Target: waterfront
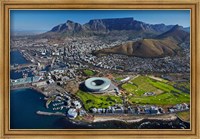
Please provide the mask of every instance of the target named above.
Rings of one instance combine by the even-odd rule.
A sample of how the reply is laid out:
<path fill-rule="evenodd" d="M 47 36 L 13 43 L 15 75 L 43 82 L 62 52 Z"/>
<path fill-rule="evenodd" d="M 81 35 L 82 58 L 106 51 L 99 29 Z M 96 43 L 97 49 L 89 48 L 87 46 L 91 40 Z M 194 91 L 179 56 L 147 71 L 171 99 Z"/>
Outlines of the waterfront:
<path fill-rule="evenodd" d="M 59 116 L 45 116 L 37 115 L 36 112 L 38 110 L 43 110 L 48 111 L 45 107 L 45 102 L 43 99 L 44 97 L 45 96 L 40 93 L 34 90 L 30 89 L 21 89 L 17 90 L 11 90 L 10 97 L 11 102 L 10 109 L 10 124 L 11 122 L 10 128 L 13 129 L 43 129 L 48 128 L 46 129 L 52 128 L 56 129 L 57 128 L 61 128 L 63 127 L 62 122 L 60 122 L 58 121 L 62 118 Z"/>
<path fill-rule="evenodd" d="M 11 51 L 10 54 L 10 63 L 11 65 L 18 64 L 25 64 L 29 63 L 29 61 L 25 59 L 21 53 L 17 50 L 13 51 Z"/>
<path fill-rule="evenodd" d="M 10 98 L 11 100 L 11 104 L 10 109 L 11 115 L 10 119 L 11 123 L 10 128 L 13 129 L 83 129 L 81 128 L 90 129 L 112 129 L 110 128 L 116 129 L 120 128 L 129 129 L 135 129 L 142 128 L 140 129 L 159 128 L 165 129 L 174 128 L 174 129 L 187 128 L 187 130 L 190 126 L 191 125 L 178 119 L 172 121 L 150 120 L 143 120 L 139 122 L 133 123 L 126 123 L 118 121 L 114 121 L 98 122 L 90 124 L 85 123 L 75 123 L 62 116 L 46 116 L 38 115 L 35 113 L 39 110 L 43 111 L 54 112 L 45 108 L 45 101 L 43 100 L 44 96 L 41 93 L 31 89 L 19 89 L 17 90 L 11 90 Z"/>
<path fill-rule="evenodd" d="M 23 78 L 23 75 L 24 73 L 27 74 L 27 77 L 32 77 L 33 76 L 32 72 L 27 72 L 29 71 L 24 72 L 20 71 L 21 72 L 16 72 L 15 70 L 11 70 L 10 73 L 10 79 L 16 79 Z"/>

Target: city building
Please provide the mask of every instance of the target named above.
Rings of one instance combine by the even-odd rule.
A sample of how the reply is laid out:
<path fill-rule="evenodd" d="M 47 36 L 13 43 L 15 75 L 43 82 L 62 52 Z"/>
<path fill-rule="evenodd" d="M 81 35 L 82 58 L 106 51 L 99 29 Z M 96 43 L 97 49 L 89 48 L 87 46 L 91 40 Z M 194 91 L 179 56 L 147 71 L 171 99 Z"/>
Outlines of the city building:
<path fill-rule="evenodd" d="M 67 117 L 70 119 L 75 119 L 76 118 L 78 114 L 76 110 L 77 109 L 71 108 L 70 108 L 67 113 Z"/>

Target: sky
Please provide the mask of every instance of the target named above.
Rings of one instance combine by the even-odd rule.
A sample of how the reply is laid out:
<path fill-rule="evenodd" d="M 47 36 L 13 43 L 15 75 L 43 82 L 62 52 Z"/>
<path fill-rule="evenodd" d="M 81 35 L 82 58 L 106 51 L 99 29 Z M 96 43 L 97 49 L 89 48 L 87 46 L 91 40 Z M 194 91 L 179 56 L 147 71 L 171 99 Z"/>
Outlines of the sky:
<path fill-rule="evenodd" d="M 47 31 L 51 30 L 54 26 L 64 23 L 68 20 L 71 20 L 78 23 L 83 24 L 89 22 L 89 20 L 94 19 L 115 18 L 132 17 L 136 20 L 151 24 L 156 24 L 163 23 L 167 25 L 173 25 L 178 24 L 184 27 L 189 27 L 190 25 L 190 10 L 11 10 L 10 13 L 10 24 L 11 30 L 18 31 L 25 31 L 34 30 L 43 31 Z"/>

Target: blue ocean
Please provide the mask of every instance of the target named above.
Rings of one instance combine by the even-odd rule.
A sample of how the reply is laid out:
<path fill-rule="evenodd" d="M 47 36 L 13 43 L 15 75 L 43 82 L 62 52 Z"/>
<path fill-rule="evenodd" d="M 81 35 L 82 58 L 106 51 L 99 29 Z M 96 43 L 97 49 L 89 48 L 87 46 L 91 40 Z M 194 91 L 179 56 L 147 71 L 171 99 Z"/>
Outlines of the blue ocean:
<path fill-rule="evenodd" d="M 18 64 L 26 64 L 30 62 L 29 60 L 28 62 L 18 50 L 14 50 L 16 51 L 11 51 L 10 54 L 10 63 L 11 65 Z"/>

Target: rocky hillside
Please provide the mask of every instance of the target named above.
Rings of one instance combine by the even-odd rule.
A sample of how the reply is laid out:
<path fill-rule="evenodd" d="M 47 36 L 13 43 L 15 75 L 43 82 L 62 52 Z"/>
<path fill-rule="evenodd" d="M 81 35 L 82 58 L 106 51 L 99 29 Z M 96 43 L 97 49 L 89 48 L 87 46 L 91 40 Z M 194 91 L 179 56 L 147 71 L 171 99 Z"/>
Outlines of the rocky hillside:
<path fill-rule="evenodd" d="M 181 45 L 184 43 L 189 43 L 190 41 L 190 33 L 185 31 L 183 27 L 178 25 L 175 25 L 169 30 L 157 36 L 153 39 L 142 39 L 134 42 L 130 42 L 120 45 L 111 48 L 105 49 L 104 49 L 94 52 L 96 55 L 109 54 L 111 53 L 116 54 L 122 54 L 132 56 L 142 57 L 146 58 L 159 57 L 163 57 L 173 55 L 177 52 L 177 50 L 181 49 L 180 45 Z"/>
<path fill-rule="evenodd" d="M 134 42 L 128 42 L 124 44 L 116 46 L 112 48 L 103 49 L 95 52 L 93 53 L 99 56 L 105 54 L 110 54 L 112 53 L 117 54 L 121 54 L 130 56 L 134 56 L 146 58 L 164 57 L 165 56 L 174 55 L 179 48 L 173 41 L 167 40 L 162 40 L 148 39 L 145 39 Z"/>
<path fill-rule="evenodd" d="M 189 42 L 190 40 L 190 33 L 185 31 L 184 32 L 184 28 L 178 25 L 175 25 L 173 28 L 166 32 L 156 37 L 158 39 L 169 39 L 173 41 L 178 44 L 185 42 Z"/>

